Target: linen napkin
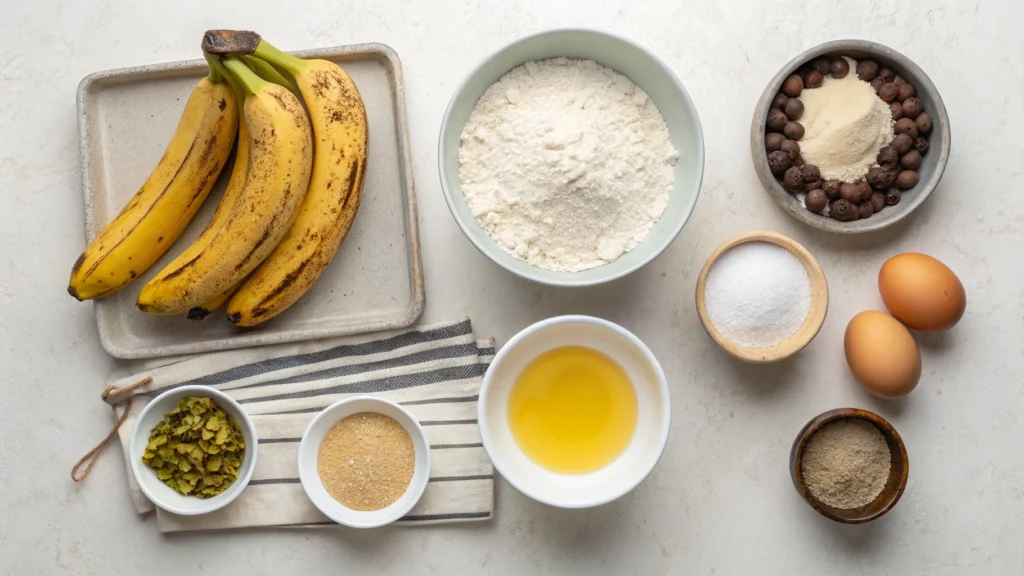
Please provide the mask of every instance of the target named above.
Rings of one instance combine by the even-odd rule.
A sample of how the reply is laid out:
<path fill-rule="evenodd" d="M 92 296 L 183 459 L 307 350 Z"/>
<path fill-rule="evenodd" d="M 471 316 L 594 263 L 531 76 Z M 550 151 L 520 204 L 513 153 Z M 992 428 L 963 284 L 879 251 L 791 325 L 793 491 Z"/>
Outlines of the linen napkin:
<path fill-rule="evenodd" d="M 307 425 L 317 413 L 338 400 L 357 395 L 373 395 L 394 401 L 407 408 L 425 429 L 431 448 L 430 481 L 420 501 L 398 524 L 419 524 L 491 519 L 493 512 L 494 472 L 482 444 L 476 416 L 482 377 L 495 352 L 493 339 L 476 341 L 468 318 L 406 331 L 220 352 L 188 358 L 163 366 L 155 366 L 111 382 L 116 391 L 106 400 L 115 405 L 132 395 L 130 412 L 118 433 L 127 466 L 129 495 L 140 514 L 155 509 L 136 484 L 128 458 L 131 429 L 140 410 L 156 395 L 178 386 L 200 384 L 219 389 L 236 400 L 253 419 L 259 441 L 259 455 L 251 482 L 235 501 L 218 511 L 200 516 L 179 516 L 157 509 L 158 528 L 162 532 L 268 526 L 333 526 L 306 496 L 298 477 L 298 444 Z M 124 394 L 116 392 L 148 376 L 153 381 Z"/>

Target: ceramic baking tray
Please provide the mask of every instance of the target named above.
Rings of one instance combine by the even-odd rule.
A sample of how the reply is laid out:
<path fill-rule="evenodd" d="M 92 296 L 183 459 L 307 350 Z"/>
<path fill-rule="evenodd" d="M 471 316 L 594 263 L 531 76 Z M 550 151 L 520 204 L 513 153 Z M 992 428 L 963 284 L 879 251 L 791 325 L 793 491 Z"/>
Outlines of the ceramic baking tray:
<path fill-rule="evenodd" d="M 159 316 L 142 313 L 134 306 L 139 291 L 152 276 L 194 240 L 211 217 L 231 171 L 229 164 L 201 211 L 168 253 L 132 285 L 111 297 L 94 302 L 102 346 L 117 358 L 144 358 L 196 353 L 406 327 L 416 321 L 423 311 L 425 300 L 401 64 L 394 50 L 377 43 L 295 52 L 298 56 L 335 60 L 351 75 L 360 90 L 367 109 L 370 136 L 367 174 L 360 209 L 340 252 L 310 292 L 283 314 L 256 328 L 242 329 L 229 324 L 218 311 L 201 321 L 191 321 L 182 316 Z M 191 89 L 206 73 L 206 61 L 192 60 L 94 73 L 83 80 L 77 93 L 87 240 L 91 240 L 121 209 L 153 169 L 171 137 Z"/>

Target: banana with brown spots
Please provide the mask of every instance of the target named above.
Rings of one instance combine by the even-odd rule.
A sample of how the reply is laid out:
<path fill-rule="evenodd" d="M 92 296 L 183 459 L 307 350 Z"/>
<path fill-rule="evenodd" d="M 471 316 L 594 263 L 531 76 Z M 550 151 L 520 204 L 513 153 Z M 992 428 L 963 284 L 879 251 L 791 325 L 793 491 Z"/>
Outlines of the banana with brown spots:
<path fill-rule="evenodd" d="M 219 226 L 208 228 L 190 248 L 161 271 L 139 294 L 137 305 L 143 311 L 162 314 L 184 313 L 213 299 L 245 278 L 271 253 L 290 228 L 308 187 L 313 159 L 312 133 L 309 122 L 299 100 L 282 86 L 262 80 L 248 68 L 241 59 L 232 57 L 223 61 L 229 72 L 228 77 L 245 96 L 243 106 L 248 138 L 248 161 L 244 184 L 230 213 Z"/>
<path fill-rule="evenodd" d="M 228 320 L 240 326 L 254 326 L 275 317 L 300 299 L 318 279 L 339 249 L 351 226 L 359 206 L 366 169 L 368 141 L 368 128 L 365 108 L 357 87 L 348 75 L 334 63 L 323 60 L 303 60 L 280 51 L 252 32 L 212 31 L 207 33 L 203 46 L 210 52 L 252 54 L 287 72 L 295 79 L 310 115 L 315 139 L 315 151 L 309 188 L 295 222 L 272 254 L 253 273 L 227 303 Z"/>
<path fill-rule="evenodd" d="M 85 300 L 107 296 L 123 288 L 148 269 L 175 241 L 195 215 L 213 187 L 230 153 L 237 129 L 238 107 L 235 95 L 220 71 L 211 64 L 210 75 L 198 83 L 189 97 L 174 135 L 156 168 L 126 206 L 89 245 L 74 264 L 67 291 L 76 299 Z"/>

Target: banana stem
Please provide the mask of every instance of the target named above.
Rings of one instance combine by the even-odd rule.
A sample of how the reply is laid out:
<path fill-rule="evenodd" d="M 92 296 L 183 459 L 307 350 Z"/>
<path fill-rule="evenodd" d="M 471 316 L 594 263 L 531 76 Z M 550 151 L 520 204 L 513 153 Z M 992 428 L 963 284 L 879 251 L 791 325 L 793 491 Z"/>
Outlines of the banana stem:
<path fill-rule="evenodd" d="M 253 54 L 257 57 L 287 71 L 294 77 L 306 67 L 307 63 L 303 60 L 280 50 L 270 44 L 261 38 Z"/>
<path fill-rule="evenodd" d="M 209 66 L 209 74 L 208 76 L 211 82 L 218 83 L 225 81 L 227 78 L 226 71 L 217 57 L 204 51 L 204 57 L 207 61 Z"/>
<path fill-rule="evenodd" d="M 210 70 L 216 69 L 219 74 L 224 77 L 234 93 L 234 98 L 239 99 L 239 112 L 240 118 L 244 119 L 246 115 L 242 113 L 242 104 L 246 99 L 246 92 L 239 80 L 234 75 L 227 71 L 219 57 L 208 52 L 204 52 L 206 59 L 210 65 Z"/>
<path fill-rule="evenodd" d="M 267 61 L 248 55 L 243 55 L 242 58 L 249 67 L 252 70 L 263 79 L 283 86 L 297 96 L 299 95 L 298 88 L 294 82 L 283 75 Z"/>
<path fill-rule="evenodd" d="M 249 68 L 241 58 L 233 56 L 224 59 L 223 63 L 229 74 L 236 80 L 243 95 L 246 97 L 260 90 L 269 83 L 258 76 Z"/>

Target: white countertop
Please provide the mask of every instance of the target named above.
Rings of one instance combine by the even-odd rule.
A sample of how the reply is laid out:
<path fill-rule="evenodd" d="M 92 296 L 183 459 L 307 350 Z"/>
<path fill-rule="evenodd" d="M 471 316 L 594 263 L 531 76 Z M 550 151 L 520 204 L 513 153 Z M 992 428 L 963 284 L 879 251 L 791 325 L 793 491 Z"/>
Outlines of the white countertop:
<path fill-rule="evenodd" d="M 0 359 L 3 399 L 0 417 L 0 574 L 570 573 L 657 574 L 1020 574 L 1024 571 L 1024 265 L 1024 109 L 1023 4 L 1019 2 L 934 3 L 825 0 L 817 2 L 669 2 L 439 1 L 311 2 L 293 13 L 280 2 L 250 1 L 231 7 L 196 0 L 178 3 L 10 1 L 0 22 Z M 494 335 L 500 344 L 532 321 L 564 313 L 588 313 L 618 322 L 646 341 L 663 364 L 673 391 L 673 425 L 667 452 L 651 477 L 630 495 L 605 507 L 574 512 L 545 508 L 498 481 L 496 519 L 486 523 L 379 530 L 266 530 L 160 536 L 153 518 L 136 516 L 124 490 L 125 470 L 116 446 L 103 454 L 87 483 L 71 483 L 68 469 L 111 427 L 110 411 L 98 396 L 117 363 L 100 348 L 91 304 L 79 304 L 65 294 L 68 270 L 84 243 L 75 100 L 77 82 L 95 70 L 198 57 L 201 34 L 212 27 L 252 28 L 286 50 L 373 41 L 391 45 L 403 59 L 419 202 L 428 303 L 424 322 L 470 315 L 479 336 Z M 436 171 L 436 138 L 446 102 L 459 81 L 484 55 L 528 31 L 563 25 L 597 26 L 636 38 L 669 62 L 685 84 L 701 115 L 707 151 L 704 185 L 696 210 L 675 244 L 645 269 L 612 285 L 580 290 L 549 289 L 516 279 L 487 260 L 460 234 L 442 198 Z M 764 85 L 781 65 L 807 47 L 844 36 L 877 40 L 913 57 L 941 90 L 952 121 L 953 150 L 941 187 L 912 219 L 877 235 L 849 238 L 818 233 L 795 222 L 773 204 L 754 176 L 748 144 L 749 116 Z M 756 228 L 772 229 L 796 238 L 817 256 L 830 282 L 831 306 L 823 330 L 807 349 L 792 361 L 765 367 L 740 364 L 719 351 L 701 329 L 692 302 L 698 268 L 716 245 L 733 234 Z M 903 251 L 927 252 L 954 268 L 968 291 L 968 313 L 951 333 L 920 338 L 924 370 L 919 389 L 902 402 L 878 401 L 864 394 L 847 371 L 841 347 L 845 323 L 859 310 L 881 307 L 875 276 L 885 258 Z M 912 469 L 904 498 L 888 516 L 867 526 L 840 526 L 818 515 L 797 496 L 786 469 L 790 444 L 802 424 L 825 409 L 860 406 L 888 417 L 907 443 Z"/>

